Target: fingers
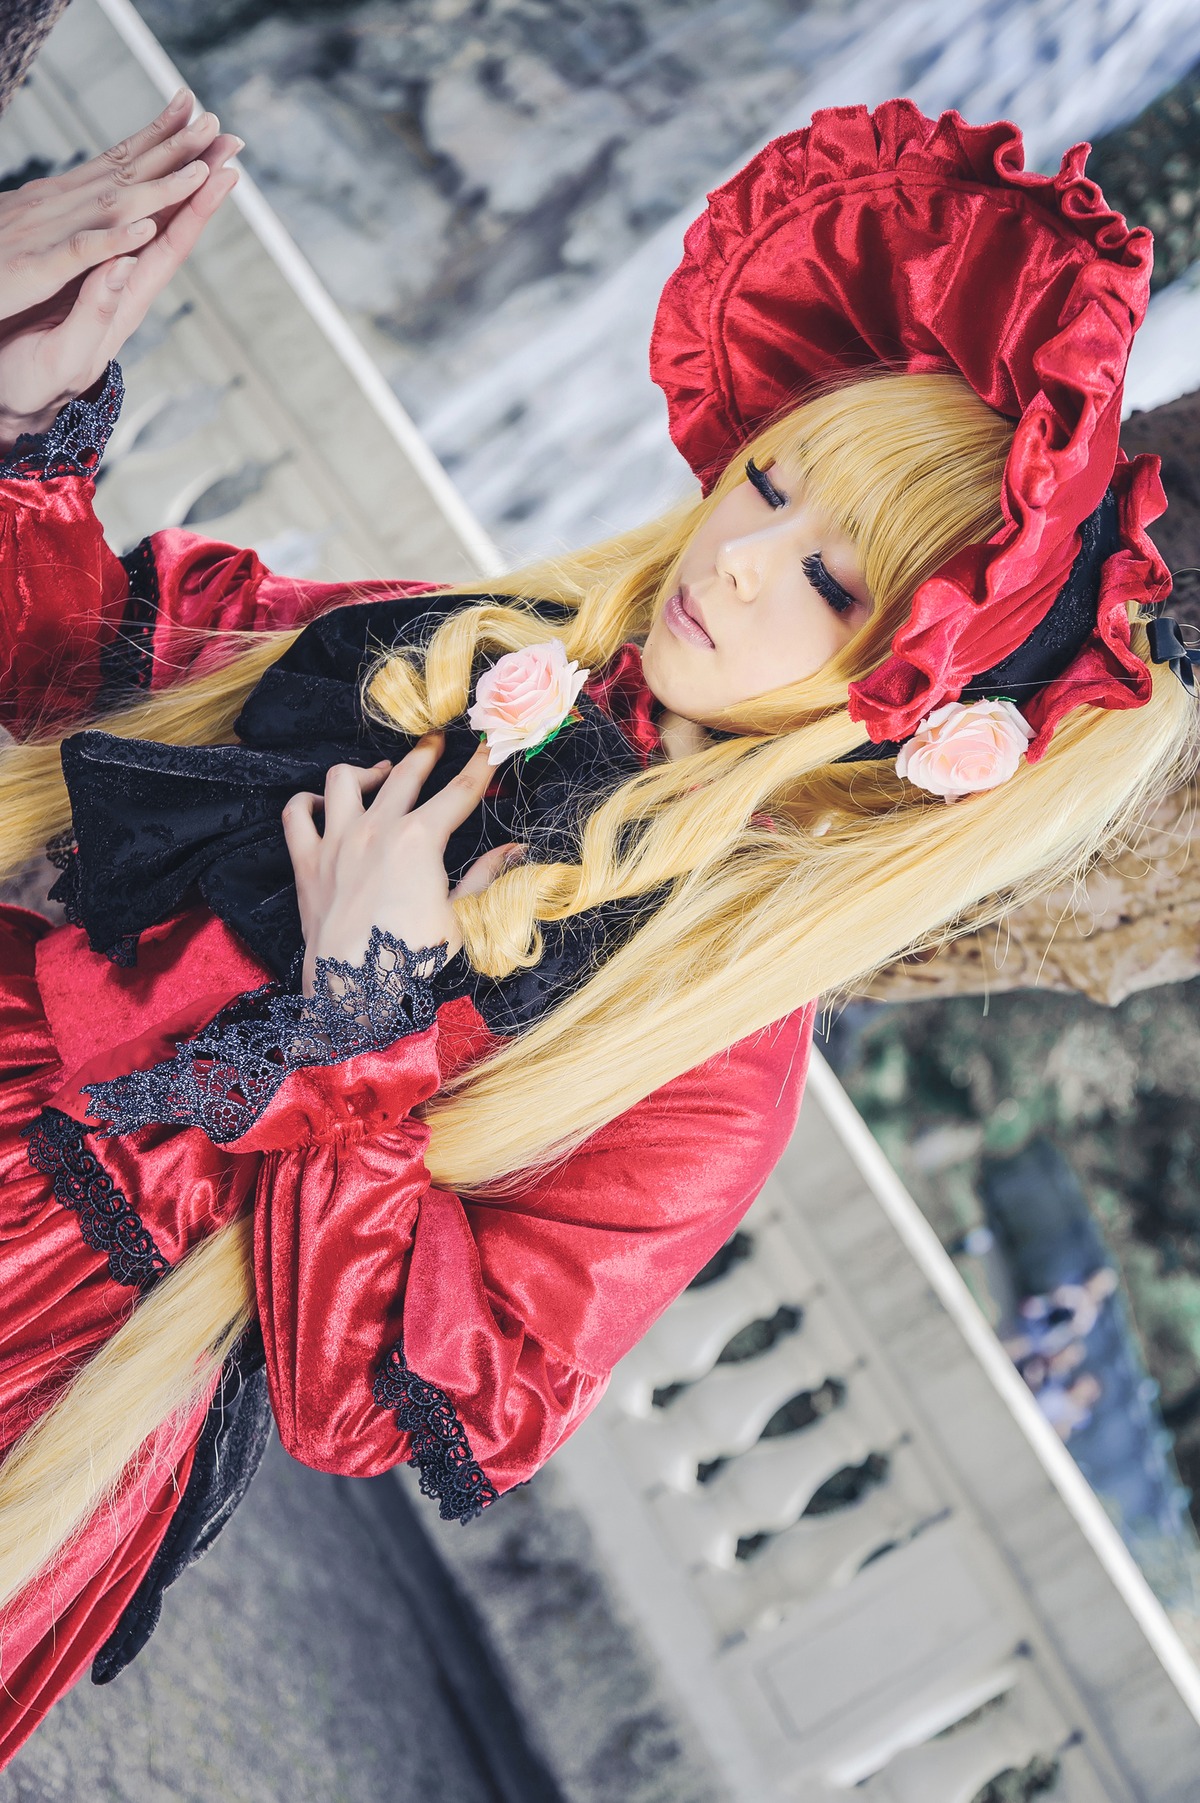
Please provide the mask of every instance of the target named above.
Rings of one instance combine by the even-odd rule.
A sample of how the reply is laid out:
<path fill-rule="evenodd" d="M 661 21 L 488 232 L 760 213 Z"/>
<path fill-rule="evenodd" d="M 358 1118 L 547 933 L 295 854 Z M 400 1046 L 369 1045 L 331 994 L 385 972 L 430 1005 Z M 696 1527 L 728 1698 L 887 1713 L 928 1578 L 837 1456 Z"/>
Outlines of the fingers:
<path fill-rule="evenodd" d="M 240 139 L 223 132 L 204 155 L 212 161 L 209 176 L 175 207 L 157 217 L 157 237 L 142 253 L 148 272 L 161 288 L 195 249 L 198 238 L 222 202 L 238 184 L 238 169 L 227 168 L 227 162 L 244 147 Z"/>
<path fill-rule="evenodd" d="M 157 227 L 150 219 L 96 229 L 64 231 L 49 218 L 40 216 L 24 235 L 14 228 L 0 233 L 0 315 L 10 320 L 35 307 L 54 307 L 56 300 L 94 266 L 136 251 L 154 238 Z"/>
<path fill-rule="evenodd" d="M 436 766 L 444 747 L 444 736 L 440 733 L 430 733 L 423 736 L 406 756 L 397 763 L 382 788 L 377 806 L 390 814 L 407 814 L 416 806 L 421 790 Z"/>
<path fill-rule="evenodd" d="M 123 322 L 126 334 L 134 329 L 155 297 L 163 290 L 191 253 L 205 227 L 238 182 L 238 170 L 218 166 L 201 187 L 180 207 L 139 255 L 130 298 L 136 301 L 140 310 L 133 322 Z M 233 156 L 243 145 L 240 139 L 224 139 L 223 157 Z"/>
<path fill-rule="evenodd" d="M 136 218 L 116 224 L 78 230 L 39 254 L 47 279 L 61 278 L 64 284 L 87 270 L 114 257 L 136 251 L 154 237 L 157 227 L 153 218 Z"/>
<path fill-rule="evenodd" d="M 362 813 L 362 797 L 380 787 L 386 779 L 391 766 L 386 760 L 369 769 L 345 765 L 332 766 L 327 775 L 324 795 L 301 791 L 290 798 L 282 812 L 281 818 L 288 851 L 298 876 L 311 867 L 326 836 L 334 837 L 351 820 Z M 317 820 L 318 809 L 323 813 L 323 831 Z"/>
<path fill-rule="evenodd" d="M 212 173 L 202 189 L 179 210 L 154 240 L 155 221 L 141 221 L 138 235 L 144 241 L 153 239 L 139 255 L 120 257 L 86 276 L 66 322 L 56 330 L 69 338 L 72 368 L 79 367 L 80 345 L 91 344 L 89 383 L 141 323 L 150 307 L 190 255 L 209 220 L 236 184 L 238 171 L 221 168 Z M 240 140 L 230 139 L 224 154 L 229 155 L 242 145 Z M 96 326 L 103 326 L 103 336 L 97 336 Z M 112 305 L 114 290 L 118 304 Z"/>
<path fill-rule="evenodd" d="M 384 761 L 368 768 L 342 764 L 332 766 L 327 773 L 324 796 L 324 836 L 336 838 L 364 814 L 364 798 L 382 786 L 386 780 L 391 766 Z"/>
<path fill-rule="evenodd" d="M 53 358 L 55 375 L 63 392 L 84 392 L 109 360 L 109 345 L 118 335 L 116 329 L 125 296 L 136 267 L 136 258 L 126 255 L 89 272 L 65 320 L 46 335 L 45 346 Z"/>
<path fill-rule="evenodd" d="M 30 184 L 14 198 L 24 203 L 24 216 L 13 220 L 13 265 L 28 270 L 26 282 L 48 294 L 96 264 L 142 247 L 154 237 L 159 225 L 186 205 L 242 145 L 241 139 L 220 132 L 216 115 L 207 112 L 140 156 L 134 152 L 142 133 L 65 175 Z M 202 216 L 209 216 L 232 186 L 236 176 L 226 181 Z M 146 131 L 155 131 L 166 113 Z"/>
<path fill-rule="evenodd" d="M 35 186 L 40 190 L 39 208 L 45 217 L 64 224 L 99 229 L 107 225 L 125 223 L 177 204 L 204 178 L 207 168 L 205 156 L 220 133 L 216 114 L 203 113 L 167 138 L 138 155 L 136 148 L 141 134 L 70 170 Z"/>
<path fill-rule="evenodd" d="M 465 767 L 419 809 L 423 823 L 431 829 L 440 843 L 445 844 L 451 833 L 469 817 L 481 803 L 495 773 L 488 761 L 487 746 L 481 745 Z"/>
<path fill-rule="evenodd" d="M 219 133 L 201 154 L 201 160 L 207 164 L 211 171 L 216 172 L 224 168 L 232 157 L 236 156 L 245 146 L 245 141 L 233 133 Z M 236 170 L 229 173 L 236 174 Z"/>
<path fill-rule="evenodd" d="M 178 90 L 156 118 L 91 162 L 114 168 L 130 168 L 139 158 L 179 132 L 188 123 L 194 104 L 194 94 L 185 87 Z M 92 165 L 83 165 L 85 171 Z"/>
<path fill-rule="evenodd" d="M 452 900 L 483 893 L 497 877 L 523 859 L 527 848 L 517 843 L 511 843 L 492 850 L 478 858 L 469 868 L 461 880 L 451 891 Z"/>
<path fill-rule="evenodd" d="M 102 170 L 131 167 L 144 157 L 186 130 L 195 101 L 192 92 L 186 88 L 180 88 L 157 117 L 128 137 L 99 155 L 76 165 L 54 178 L 54 187 L 63 192 L 84 188 L 96 180 Z"/>
<path fill-rule="evenodd" d="M 320 852 L 321 836 L 316 824 L 315 811 L 323 799 L 314 793 L 302 792 L 291 797 L 283 809 L 281 818 L 287 848 L 295 873 L 300 878 Z"/>
<path fill-rule="evenodd" d="M 200 112 L 173 135 L 138 154 L 126 166 L 131 180 L 141 182 L 161 177 L 204 154 L 219 132 L 219 120 L 213 112 Z"/>
<path fill-rule="evenodd" d="M 153 180 L 143 180 L 133 176 L 98 187 L 88 200 L 94 219 L 94 229 L 102 229 L 109 220 L 115 225 L 143 219 L 178 207 L 207 180 L 211 172 L 209 165 L 202 155 L 197 155 L 181 166 Z"/>
<path fill-rule="evenodd" d="M 61 213 L 57 222 L 47 218 L 46 224 L 58 223 L 60 234 L 55 241 L 30 252 L 65 282 L 96 263 L 149 242 L 158 229 L 154 215 L 169 215 L 183 205 L 210 179 L 211 169 L 201 156 L 160 179 L 125 187 L 113 185 L 75 197 L 69 213 Z"/>
<path fill-rule="evenodd" d="M 152 214 L 166 215 L 181 208 L 213 177 L 208 165 L 201 157 L 168 177 L 128 191 L 112 187 L 98 195 L 75 196 L 70 210 L 36 211 L 30 199 L 25 214 L 9 222 L 8 243 L 0 248 L 0 275 L 5 286 L 3 316 L 12 317 L 28 307 L 47 301 L 89 270 L 116 257 L 136 252 L 151 242 L 160 228 Z"/>
<path fill-rule="evenodd" d="M 98 378 L 128 332 L 121 326 L 130 283 L 136 268 L 136 259 L 128 255 L 103 265 L 85 275 L 64 318 L 30 339 L 24 386 L 26 407 L 33 407 L 33 392 L 38 389 L 38 402 L 57 410 L 70 396 L 84 393 Z"/>

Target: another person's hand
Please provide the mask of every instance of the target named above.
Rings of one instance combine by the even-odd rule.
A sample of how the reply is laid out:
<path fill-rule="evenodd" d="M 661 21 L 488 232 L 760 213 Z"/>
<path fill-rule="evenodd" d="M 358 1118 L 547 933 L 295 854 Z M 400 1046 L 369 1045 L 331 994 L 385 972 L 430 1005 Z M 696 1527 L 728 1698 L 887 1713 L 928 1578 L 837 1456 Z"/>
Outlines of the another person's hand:
<path fill-rule="evenodd" d="M 328 772 L 323 798 L 312 793 L 297 793 L 283 810 L 283 829 L 294 870 L 305 946 L 304 992 L 311 995 L 317 958 L 331 958 L 357 965 L 363 961 L 374 926 L 395 936 L 414 951 L 444 945 L 450 957 L 461 947 L 462 939 L 452 904 L 455 898 L 484 890 L 520 849 L 507 844 L 480 857 L 452 891 L 443 864 L 449 835 L 480 806 L 493 774 L 484 746 L 439 793 L 418 805 L 419 794 L 443 752 L 442 735 L 430 733 L 394 767 L 384 763 L 368 769 L 339 764 Z M 323 806 L 323 824 L 319 828 L 315 814 Z"/>
<path fill-rule="evenodd" d="M 241 147 L 241 140 L 220 132 L 217 117 L 207 112 L 188 122 L 193 96 L 184 89 L 150 125 L 105 153 L 59 175 L 35 181 L 0 196 L 0 447 L 7 448 L 23 433 L 44 431 L 64 404 L 91 388 L 194 246 L 205 224 L 235 185 L 238 173 L 224 165 Z"/>

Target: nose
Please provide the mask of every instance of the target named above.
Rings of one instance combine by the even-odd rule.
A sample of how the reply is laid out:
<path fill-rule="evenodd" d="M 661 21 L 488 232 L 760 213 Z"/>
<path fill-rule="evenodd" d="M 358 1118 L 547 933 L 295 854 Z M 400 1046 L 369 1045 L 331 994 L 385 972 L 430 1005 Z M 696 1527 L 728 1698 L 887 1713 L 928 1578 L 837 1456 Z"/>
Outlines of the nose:
<path fill-rule="evenodd" d="M 717 571 L 731 587 L 736 598 L 746 603 L 752 603 L 757 597 L 762 585 L 766 547 L 761 532 L 727 539 L 718 546 L 715 560 Z"/>

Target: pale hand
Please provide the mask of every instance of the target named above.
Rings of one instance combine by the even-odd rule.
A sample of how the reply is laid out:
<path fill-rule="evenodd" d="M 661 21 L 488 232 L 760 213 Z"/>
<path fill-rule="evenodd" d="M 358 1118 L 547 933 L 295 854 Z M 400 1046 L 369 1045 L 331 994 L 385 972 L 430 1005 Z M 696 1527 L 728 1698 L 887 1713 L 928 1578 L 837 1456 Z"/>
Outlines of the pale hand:
<path fill-rule="evenodd" d="M 155 121 L 90 162 L 0 195 L 0 450 L 8 450 L 22 433 L 45 432 L 62 406 L 93 386 L 194 246 L 203 228 L 235 185 L 238 173 L 224 165 L 241 147 L 241 140 L 220 132 L 216 116 L 205 112 L 189 122 L 193 96 L 183 89 Z"/>
<path fill-rule="evenodd" d="M 522 849 L 514 845 L 499 846 L 476 861 L 452 891 L 443 864 L 449 835 L 480 806 L 493 774 L 484 746 L 439 793 L 418 806 L 418 796 L 442 753 L 442 735 L 430 733 L 394 767 L 384 762 L 369 769 L 337 764 L 327 774 L 324 796 L 304 792 L 292 797 L 282 813 L 284 832 L 295 875 L 305 950 L 303 989 L 311 996 L 317 958 L 332 958 L 354 965 L 362 963 L 374 927 L 403 940 L 412 951 L 445 945 L 448 957 L 461 949 L 462 937 L 452 903 L 458 897 L 482 892 Z M 316 812 L 324 806 L 323 828 L 317 827 Z M 369 808 L 364 798 L 375 793 Z"/>

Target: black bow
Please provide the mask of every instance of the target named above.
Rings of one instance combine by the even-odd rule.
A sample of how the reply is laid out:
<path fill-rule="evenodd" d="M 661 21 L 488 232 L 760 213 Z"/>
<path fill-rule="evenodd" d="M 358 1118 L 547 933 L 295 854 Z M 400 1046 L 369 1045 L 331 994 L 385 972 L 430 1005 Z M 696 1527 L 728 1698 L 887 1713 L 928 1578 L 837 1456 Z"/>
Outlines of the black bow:
<path fill-rule="evenodd" d="M 1190 649 L 1183 643 L 1178 622 L 1170 616 L 1158 616 L 1146 622 L 1151 661 L 1158 664 L 1167 663 L 1185 687 L 1194 694 L 1196 685 L 1193 667 L 1200 663 L 1200 650 Z"/>
<path fill-rule="evenodd" d="M 1108 489 L 1096 509 L 1080 525 L 1080 546 L 1067 578 L 1045 615 L 1016 649 L 986 671 L 969 680 L 957 698 L 965 702 L 1002 696 L 1024 705 L 1066 669 L 1086 643 L 1096 628 L 1101 580 L 1105 561 L 1120 548 L 1118 505 L 1112 489 Z M 903 741 L 868 743 L 843 756 L 839 761 L 866 761 L 897 756 Z"/>
<path fill-rule="evenodd" d="M 240 744 L 214 747 L 174 746 L 87 730 L 63 741 L 62 758 L 78 848 L 57 891 L 96 949 L 111 954 L 198 897 L 239 934 L 259 959 L 281 979 L 292 969 L 302 944 L 293 876 L 280 818 L 285 801 L 299 790 L 321 790 L 330 765 L 402 758 L 414 740 L 364 717 L 360 692 L 363 673 L 382 647 L 420 644 L 447 611 L 477 596 L 378 602 L 338 609 L 307 628 L 256 686 L 236 724 Z M 597 800 L 642 767 L 619 727 L 584 696 L 578 704 L 579 718 L 533 758 L 506 765 L 501 790 L 450 838 L 446 863 L 452 882 L 483 852 L 516 839 L 539 861 L 575 858 L 583 819 Z M 587 973 L 616 932 L 632 929 L 652 900 L 634 906 L 612 903 L 545 933 L 546 950 L 537 970 L 491 986 L 456 959 L 442 972 L 438 989 L 472 993 L 496 1031 L 514 1031 Z M 433 794 L 467 763 L 479 741 L 463 721 L 447 728 L 445 750 L 422 795 Z M 546 603 L 548 633 L 562 620 Z"/>

